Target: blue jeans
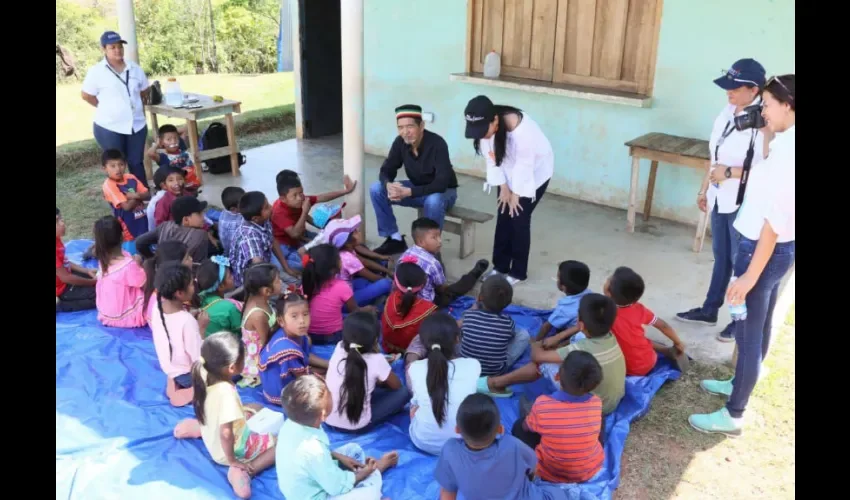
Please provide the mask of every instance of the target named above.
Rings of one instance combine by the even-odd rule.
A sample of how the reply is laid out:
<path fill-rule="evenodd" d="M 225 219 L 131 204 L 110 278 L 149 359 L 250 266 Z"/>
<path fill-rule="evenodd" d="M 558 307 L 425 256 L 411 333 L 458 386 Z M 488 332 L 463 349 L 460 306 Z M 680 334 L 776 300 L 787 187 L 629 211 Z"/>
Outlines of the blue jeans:
<path fill-rule="evenodd" d="M 386 278 L 373 282 L 363 278 L 354 278 L 351 283 L 354 291 L 354 297 L 358 306 L 362 307 L 374 303 L 376 299 L 382 296 L 389 295 L 392 289 L 392 281 Z"/>
<path fill-rule="evenodd" d="M 377 221 L 379 235 L 386 238 L 399 231 L 396 219 L 393 213 L 392 205 L 398 205 L 406 207 L 424 208 L 424 216 L 435 221 L 442 227 L 446 212 L 454 206 L 457 198 L 457 192 L 455 188 L 450 188 L 442 193 L 435 193 L 421 197 L 409 197 L 397 202 L 391 201 L 386 190 L 380 181 L 377 181 L 370 186 L 370 194 Z M 403 186 L 410 187 L 414 186 L 409 180 L 399 181 Z"/>
<path fill-rule="evenodd" d="M 286 259 L 289 266 L 292 270 L 300 272 L 303 271 L 302 257 L 298 252 L 299 247 L 295 247 L 284 244 L 280 244 L 280 248 L 281 252 Z M 304 236 L 311 240 L 313 239 L 318 235 L 310 231 L 305 231 Z M 277 267 L 282 268 L 275 255 L 272 253 L 272 263 L 276 265 Z"/>
<path fill-rule="evenodd" d="M 746 320 L 734 322 L 735 339 L 738 349 L 738 356 L 733 383 L 733 390 L 726 406 L 732 418 L 740 418 L 743 414 L 751 394 L 757 382 L 762 360 L 767 354 L 771 337 L 772 318 L 779 291 L 779 283 L 795 261 L 795 242 L 777 243 L 773 253 L 754 287 L 746 296 L 747 316 Z M 738 253 L 735 264 L 735 275 L 740 276 L 746 271 L 752 259 L 757 242 L 742 237 L 738 247 Z"/>
<path fill-rule="evenodd" d="M 723 303 L 732 273 L 737 250 L 737 243 L 740 236 L 733 226 L 738 211 L 726 214 L 719 213 L 716 203 L 711 215 L 712 245 L 714 257 L 714 264 L 709 288 L 702 308 L 703 312 L 712 316 L 717 314 Z"/>
<path fill-rule="evenodd" d="M 146 126 L 130 135 L 117 133 L 94 124 L 94 138 L 102 150 L 112 149 L 116 149 L 122 152 L 127 160 L 130 173 L 146 186 L 147 184 L 144 162 L 145 145 L 147 136 L 147 128 Z"/>

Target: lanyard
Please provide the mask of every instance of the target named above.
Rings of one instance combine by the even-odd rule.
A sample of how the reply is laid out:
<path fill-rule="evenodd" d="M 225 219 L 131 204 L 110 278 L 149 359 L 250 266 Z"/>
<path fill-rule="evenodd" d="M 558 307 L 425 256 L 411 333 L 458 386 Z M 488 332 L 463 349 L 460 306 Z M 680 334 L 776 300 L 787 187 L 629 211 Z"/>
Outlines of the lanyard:
<path fill-rule="evenodd" d="M 128 95 L 131 99 L 131 105 L 132 103 L 132 98 L 129 87 L 130 71 L 129 65 L 126 70 L 126 76 L 123 80 L 120 75 L 111 68 L 107 61 L 107 67 L 112 74 L 124 85 Z"/>
<path fill-rule="evenodd" d="M 715 147 L 715 151 L 714 160 L 716 164 L 718 161 L 718 155 L 720 146 L 724 143 L 726 138 L 734 131 L 733 121 L 731 119 L 726 125 L 723 132 L 721 136 L 718 140 Z"/>

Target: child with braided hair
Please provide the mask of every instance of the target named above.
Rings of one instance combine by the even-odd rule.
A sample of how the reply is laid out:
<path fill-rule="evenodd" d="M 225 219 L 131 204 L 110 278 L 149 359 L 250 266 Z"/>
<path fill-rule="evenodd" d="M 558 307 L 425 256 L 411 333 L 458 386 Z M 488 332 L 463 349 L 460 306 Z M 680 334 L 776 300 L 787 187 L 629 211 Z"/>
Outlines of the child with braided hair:
<path fill-rule="evenodd" d="M 234 290 L 234 284 L 229 262 L 225 256 L 218 255 L 205 260 L 200 263 L 195 272 L 196 295 L 193 299 L 193 307 L 206 311 L 210 319 L 210 323 L 207 330 L 208 334 L 216 333 L 220 331 L 228 331 L 241 339 L 241 322 L 243 303 L 234 299 L 224 297 L 225 293 Z"/>
<path fill-rule="evenodd" d="M 183 406 L 192 401 L 193 394 L 191 373 L 192 365 L 200 356 L 202 336 L 209 323 L 209 317 L 205 312 L 201 312 L 196 320 L 194 316 L 183 308 L 183 304 L 191 299 L 194 293 L 194 285 L 191 270 L 180 262 L 173 261 L 166 263 L 157 270 L 155 282 L 158 293 L 153 307 L 150 325 L 155 349 L 161 368 L 168 378 L 166 392 L 172 405 Z"/>
<path fill-rule="evenodd" d="M 382 317 L 382 345 L 385 352 L 405 354 L 413 339 L 418 335 L 422 321 L 438 309 L 433 302 L 420 298 L 419 293 L 427 283 L 427 276 L 424 270 L 417 265 L 417 260 L 416 256 L 409 255 L 404 257 L 396 267 L 393 283 L 393 289 L 385 305 Z"/>

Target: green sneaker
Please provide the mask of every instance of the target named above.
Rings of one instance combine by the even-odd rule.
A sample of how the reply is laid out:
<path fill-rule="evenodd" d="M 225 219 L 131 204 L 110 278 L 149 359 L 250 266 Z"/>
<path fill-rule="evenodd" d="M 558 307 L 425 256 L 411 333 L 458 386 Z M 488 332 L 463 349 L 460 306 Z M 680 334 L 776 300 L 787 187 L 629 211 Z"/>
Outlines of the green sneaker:
<path fill-rule="evenodd" d="M 709 434 L 719 433 L 731 437 L 738 437 L 742 435 L 742 430 L 740 422 L 736 423 L 734 419 L 730 415 L 725 407 L 715 412 L 708 414 L 697 414 L 691 415 L 688 419 L 691 426 L 698 431 Z"/>
<path fill-rule="evenodd" d="M 734 377 L 724 381 L 716 380 L 705 380 L 701 381 L 700 386 L 702 389 L 711 394 L 727 397 L 730 397 L 733 389 L 732 383 L 734 379 Z"/>

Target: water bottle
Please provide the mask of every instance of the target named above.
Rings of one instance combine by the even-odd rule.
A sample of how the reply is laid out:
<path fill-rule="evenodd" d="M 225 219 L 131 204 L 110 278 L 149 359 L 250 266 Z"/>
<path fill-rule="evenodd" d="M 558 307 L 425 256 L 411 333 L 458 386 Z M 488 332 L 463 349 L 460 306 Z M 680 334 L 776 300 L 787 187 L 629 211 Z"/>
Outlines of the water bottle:
<path fill-rule="evenodd" d="M 165 104 L 172 107 L 183 105 L 183 94 L 180 86 L 176 79 L 172 77 L 167 79 L 164 92 L 164 98 Z"/>
<path fill-rule="evenodd" d="M 498 78 L 500 74 L 500 64 L 501 66 L 500 56 L 494 49 L 485 56 L 483 71 L 484 78 Z"/>
<path fill-rule="evenodd" d="M 744 301 L 739 305 L 735 305 L 729 304 L 729 311 L 733 321 L 742 321 L 747 319 L 747 311 L 746 302 Z M 733 276 L 730 281 L 730 287 L 734 283 L 737 278 Z"/>

